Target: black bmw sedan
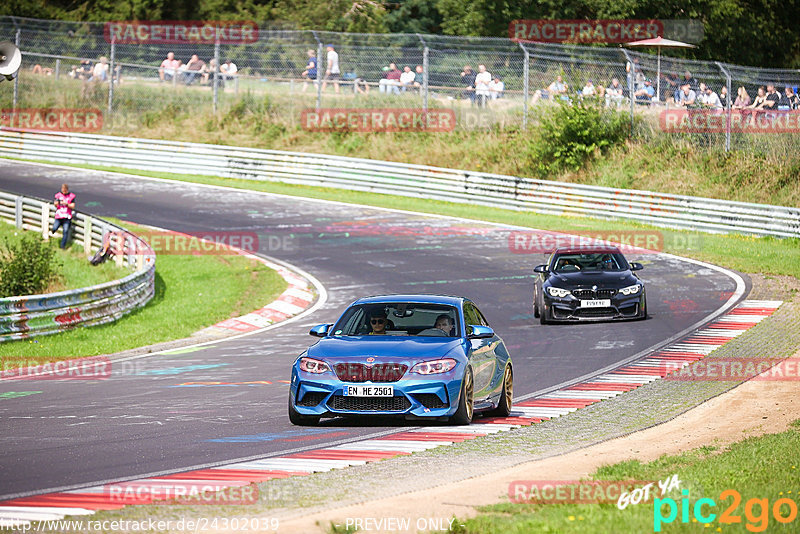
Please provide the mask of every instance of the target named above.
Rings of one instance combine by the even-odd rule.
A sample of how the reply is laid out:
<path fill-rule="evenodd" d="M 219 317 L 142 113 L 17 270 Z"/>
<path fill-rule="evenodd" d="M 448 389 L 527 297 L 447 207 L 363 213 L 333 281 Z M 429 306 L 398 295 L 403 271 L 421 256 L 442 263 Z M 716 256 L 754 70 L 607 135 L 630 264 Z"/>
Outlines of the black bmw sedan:
<path fill-rule="evenodd" d="M 534 316 L 540 319 L 541 324 L 560 322 L 635 319 L 644 319 L 648 316 L 644 283 L 633 273 L 644 268 L 640 263 L 629 263 L 617 247 L 609 246 L 590 247 L 558 248 L 551 256 L 548 263 L 535 267 L 534 271 L 538 273 L 534 288 Z"/>

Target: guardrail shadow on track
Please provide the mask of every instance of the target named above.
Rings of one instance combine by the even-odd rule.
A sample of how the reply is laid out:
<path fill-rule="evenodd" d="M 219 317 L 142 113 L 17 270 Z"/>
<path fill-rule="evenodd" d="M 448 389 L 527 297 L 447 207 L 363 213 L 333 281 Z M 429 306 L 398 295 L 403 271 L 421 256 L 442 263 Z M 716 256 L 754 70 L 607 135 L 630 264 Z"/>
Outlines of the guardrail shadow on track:
<path fill-rule="evenodd" d="M 88 287 L 47 294 L 5 297 L 0 298 L 0 342 L 23 339 L 32 336 L 58 333 L 79 326 L 90 326 L 112 322 L 149 302 L 154 295 L 155 273 L 155 254 L 147 242 L 130 232 L 108 221 L 82 213 L 74 213 L 71 227 L 72 241 L 82 243 L 86 254 L 102 246 L 106 239 L 111 239 L 117 264 L 131 268 L 134 272 L 121 279 Z M 40 232 L 45 239 L 49 238 L 50 227 L 55 215 L 55 208 L 52 203 L 30 197 L 0 192 L 0 220 L 13 224 L 18 228 Z"/>

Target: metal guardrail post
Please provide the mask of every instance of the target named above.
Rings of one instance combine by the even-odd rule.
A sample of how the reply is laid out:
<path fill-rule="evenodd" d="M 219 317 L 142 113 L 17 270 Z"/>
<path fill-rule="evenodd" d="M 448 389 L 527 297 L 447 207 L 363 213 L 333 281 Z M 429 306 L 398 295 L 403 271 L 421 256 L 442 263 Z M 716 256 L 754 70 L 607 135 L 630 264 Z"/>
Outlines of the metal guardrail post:
<path fill-rule="evenodd" d="M 57 57 L 55 64 L 55 70 L 54 77 L 55 75 L 55 80 L 59 80 L 60 74 L 61 59 Z"/>
<path fill-rule="evenodd" d="M 214 53 L 215 67 L 213 75 L 213 113 L 216 114 L 218 107 L 218 94 L 219 82 L 220 60 L 220 43 L 218 39 L 215 43 Z"/>
<path fill-rule="evenodd" d="M 84 246 L 84 253 L 88 255 L 91 253 L 92 233 L 92 218 L 88 216 L 83 216 Z"/>
<path fill-rule="evenodd" d="M 15 226 L 17 229 L 21 229 L 23 224 L 22 203 L 22 197 L 19 196 L 15 198 Z"/>
<path fill-rule="evenodd" d="M 121 267 L 124 265 L 124 260 L 125 242 L 124 238 L 121 233 L 117 232 L 114 236 L 115 241 L 116 245 L 116 252 L 114 256 L 117 265 Z"/>
<path fill-rule="evenodd" d="M 108 102 L 107 115 L 106 120 L 103 121 L 104 124 L 108 124 L 109 128 L 113 128 L 113 107 L 114 91 L 115 69 L 115 51 L 116 53 L 115 39 L 112 39 L 110 51 L 109 76 Z"/>
<path fill-rule="evenodd" d="M 42 204 L 41 209 L 41 232 L 44 240 L 47 241 L 49 240 L 49 204 Z"/>
<path fill-rule="evenodd" d="M 726 100 L 726 131 L 725 152 L 730 152 L 731 132 L 731 103 L 732 99 L 731 86 L 731 76 L 728 70 L 719 62 L 714 62 L 726 78 L 726 85 L 728 96 Z"/>
<path fill-rule="evenodd" d="M 523 115 L 522 130 L 527 130 L 528 121 L 529 103 L 529 60 L 530 56 L 528 50 L 522 43 L 518 43 L 524 54 L 523 77 Z"/>

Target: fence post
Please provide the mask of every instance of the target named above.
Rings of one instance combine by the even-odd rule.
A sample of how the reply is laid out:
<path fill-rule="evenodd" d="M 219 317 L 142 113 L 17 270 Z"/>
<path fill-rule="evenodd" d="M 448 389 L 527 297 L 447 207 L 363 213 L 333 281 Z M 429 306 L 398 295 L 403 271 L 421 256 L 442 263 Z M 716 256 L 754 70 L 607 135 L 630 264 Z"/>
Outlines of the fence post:
<path fill-rule="evenodd" d="M 714 62 L 722 72 L 726 78 L 726 85 L 728 96 L 726 100 L 726 132 L 725 151 L 726 153 L 730 151 L 731 132 L 731 102 L 732 98 L 731 87 L 731 76 L 728 70 L 719 62 Z"/>
<path fill-rule="evenodd" d="M 91 254 L 91 248 L 92 226 L 92 216 L 83 216 L 84 246 L 84 251 L 86 255 Z"/>
<path fill-rule="evenodd" d="M 107 112 L 107 120 L 102 121 L 105 126 L 107 123 L 109 129 L 111 129 L 113 122 L 113 109 L 114 89 L 115 67 L 115 39 L 112 39 L 110 52 L 109 73 L 108 107 Z"/>
<path fill-rule="evenodd" d="M 523 118 L 522 127 L 523 131 L 527 130 L 528 119 L 529 91 L 529 53 L 522 43 L 518 43 L 524 54 L 523 77 Z"/>
<path fill-rule="evenodd" d="M 15 227 L 18 229 L 22 229 L 23 220 L 22 199 L 21 195 L 15 198 Z"/>
<path fill-rule="evenodd" d="M 42 203 L 41 210 L 41 232 L 44 240 L 49 242 L 49 204 Z"/>
<path fill-rule="evenodd" d="M 626 58 L 627 62 L 626 68 L 627 74 L 630 105 L 630 137 L 633 137 L 634 121 L 634 87 L 635 71 L 634 73 L 635 64 L 628 51 L 623 48 L 622 51 Z"/>
<path fill-rule="evenodd" d="M 317 42 L 317 73 L 316 82 L 317 96 L 315 108 L 318 113 L 321 106 L 321 92 L 322 78 L 323 44 L 319 39 L 317 35 L 316 31 L 312 30 L 312 34 L 314 38 Z"/>
<path fill-rule="evenodd" d="M 56 59 L 55 68 L 55 79 L 58 80 L 60 76 L 60 73 L 61 59 L 59 58 Z"/>
<path fill-rule="evenodd" d="M 423 47 L 423 85 L 421 89 L 423 113 L 427 114 L 428 108 L 429 88 L 429 48 L 421 35 L 417 32 L 417 36 Z"/>
<path fill-rule="evenodd" d="M 13 93 L 13 106 L 12 104 L 13 112 L 12 117 L 11 126 L 13 126 L 13 118 L 16 117 L 16 112 L 18 105 L 18 96 L 19 76 L 20 78 L 19 71 L 14 78 Z M 17 28 L 15 39 L 15 44 L 17 48 L 20 48 L 21 36 L 21 30 Z"/>
<path fill-rule="evenodd" d="M 220 43 L 218 39 L 215 43 L 214 54 L 215 66 L 213 82 L 213 113 L 216 114 L 218 105 L 218 97 L 220 61 Z"/>

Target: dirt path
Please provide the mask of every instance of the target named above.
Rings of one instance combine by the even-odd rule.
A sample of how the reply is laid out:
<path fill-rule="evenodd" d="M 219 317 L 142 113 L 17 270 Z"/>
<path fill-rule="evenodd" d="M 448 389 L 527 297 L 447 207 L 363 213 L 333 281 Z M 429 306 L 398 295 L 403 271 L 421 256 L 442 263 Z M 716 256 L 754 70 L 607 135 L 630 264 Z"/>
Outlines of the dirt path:
<path fill-rule="evenodd" d="M 792 421 L 800 418 L 800 381 L 750 381 L 683 414 L 673 420 L 652 428 L 556 457 L 527 463 L 486 475 L 427 489 L 281 521 L 280 531 L 298 533 L 325 532 L 330 523 L 353 526 L 359 518 L 366 532 L 395 532 L 400 530 L 398 520 L 408 519 L 413 533 L 418 526 L 426 525 L 428 530 L 436 530 L 437 525 L 447 528 L 447 519 L 453 516 L 464 518 L 476 515 L 475 506 L 497 503 L 506 499 L 509 483 L 514 480 L 572 480 L 589 475 L 602 465 L 630 459 L 650 461 L 664 454 L 672 454 L 706 445 L 725 445 L 751 436 L 784 431 Z"/>

